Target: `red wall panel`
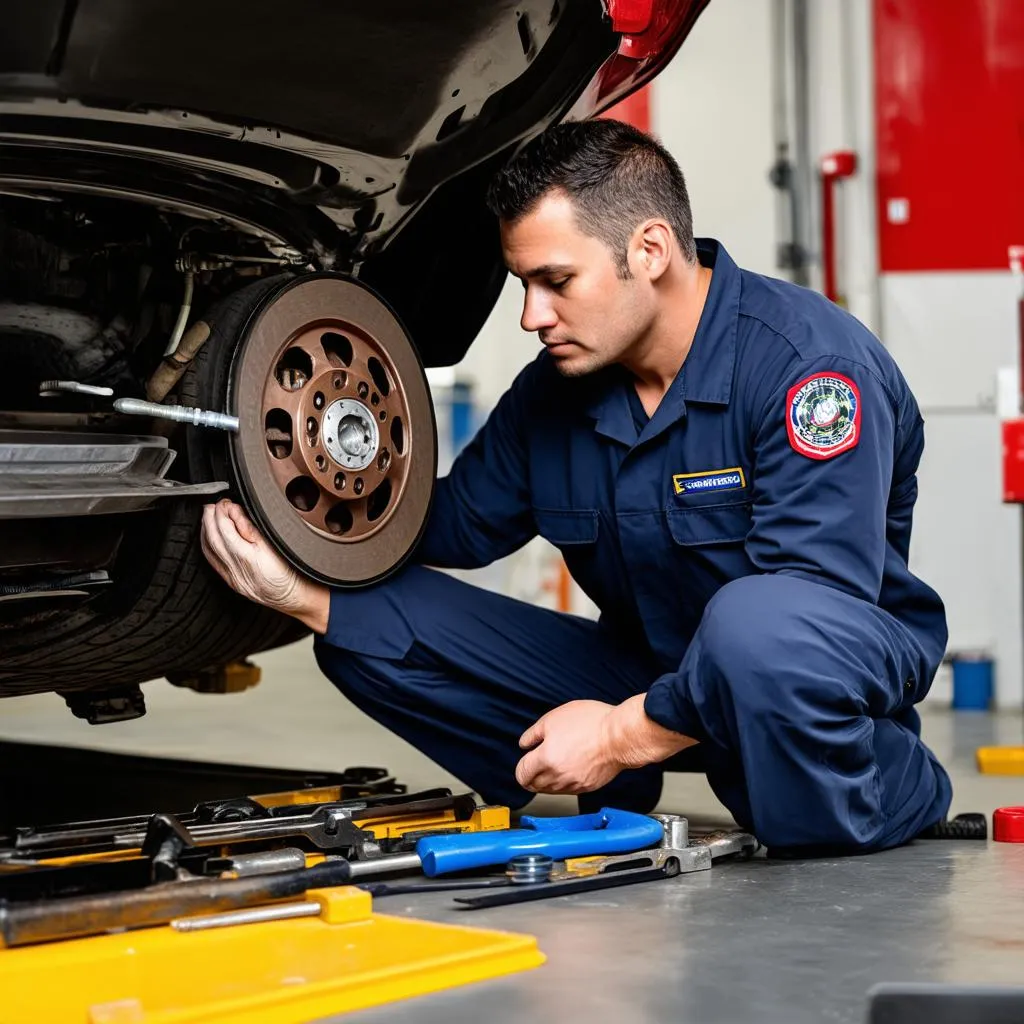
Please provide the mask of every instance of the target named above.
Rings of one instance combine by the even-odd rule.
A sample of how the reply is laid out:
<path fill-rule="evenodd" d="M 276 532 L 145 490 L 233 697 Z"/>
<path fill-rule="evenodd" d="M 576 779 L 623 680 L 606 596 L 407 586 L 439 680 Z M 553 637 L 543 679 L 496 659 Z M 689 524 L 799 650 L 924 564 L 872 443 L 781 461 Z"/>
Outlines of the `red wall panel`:
<path fill-rule="evenodd" d="M 880 256 L 881 271 L 1007 269 L 1007 246 L 1024 242 L 1024 0 L 874 0 L 875 66 Z"/>

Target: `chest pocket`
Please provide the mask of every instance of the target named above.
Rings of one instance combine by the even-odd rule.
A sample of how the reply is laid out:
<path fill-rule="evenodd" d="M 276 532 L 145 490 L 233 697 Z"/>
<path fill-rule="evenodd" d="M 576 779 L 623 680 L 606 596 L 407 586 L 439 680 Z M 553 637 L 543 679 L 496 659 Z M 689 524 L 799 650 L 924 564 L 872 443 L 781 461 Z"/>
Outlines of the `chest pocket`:
<path fill-rule="evenodd" d="M 546 509 L 534 508 L 533 512 L 538 531 L 541 536 L 557 547 L 593 544 L 597 542 L 599 518 L 597 510 L 577 509 Z"/>
<path fill-rule="evenodd" d="M 735 502 L 727 504 L 666 509 L 669 531 L 676 544 L 689 547 L 712 545 L 725 545 L 743 543 L 752 528 L 751 503 L 747 502 Z"/>

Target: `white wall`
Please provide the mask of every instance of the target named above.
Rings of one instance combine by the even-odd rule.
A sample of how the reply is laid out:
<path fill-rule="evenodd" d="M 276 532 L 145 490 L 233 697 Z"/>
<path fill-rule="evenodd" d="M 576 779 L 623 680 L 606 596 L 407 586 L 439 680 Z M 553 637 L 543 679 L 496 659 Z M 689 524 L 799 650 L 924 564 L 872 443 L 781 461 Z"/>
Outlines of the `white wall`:
<path fill-rule="evenodd" d="M 674 60 L 655 81 L 652 91 L 652 129 L 681 165 L 689 190 L 696 234 L 718 238 L 740 266 L 762 273 L 775 274 L 775 195 L 767 176 L 774 159 L 772 135 L 770 0 L 712 0 Z"/>
<path fill-rule="evenodd" d="M 881 310 L 884 339 L 914 389 L 926 422 L 926 449 L 920 473 L 920 487 L 911 552 L 911 566 L 940 592 L 947 605 L 951 652 L 981 648 L 993 653 L 996 665 L 996 698 L 1001 707 L 1019 707 L 1024 698 L 1021 575 L 1021 508 L 1001 503 L 1001 432 L 996 410 L 996 376 L 999 368 L 1016 364 L 1016 288 L 1009 272 L 971 273 L 884 274 L 881 278 Z M 948 701 L 948 688 L 935 687 L 934 700 Z"/>
<path fill-rule="evenodd" d="M 921 468 L 910 563 L 912 570 L 936 588 L 947 604 L 951 652 L 981 647 L 991 651 L 996 661 L 996 693 L 999 706 L 1019 707 L 1024 697 L 1022 629 L 1020 509 L 1001 504 L 1001 435 L 995 409 L 996 377 L 1001 367 L 1014 365 L 1017 341 L 1015 288 L 1009 273 L 878 273 L 871 0 L 815 0 L 811 4 L 811 152 L 817 157 L 836 149 L 852 149 L 858 156 L 857 176 L 841 184 L 839 272 L 850 310 L 878 334 L 906 375 L 926 420 L 926 449 Z M 940 674 L 929 700 L 948 702 L 951 695 L 949 674 Z M 970 224 L 963 226 L 963 244 L 969 244 Z"/>

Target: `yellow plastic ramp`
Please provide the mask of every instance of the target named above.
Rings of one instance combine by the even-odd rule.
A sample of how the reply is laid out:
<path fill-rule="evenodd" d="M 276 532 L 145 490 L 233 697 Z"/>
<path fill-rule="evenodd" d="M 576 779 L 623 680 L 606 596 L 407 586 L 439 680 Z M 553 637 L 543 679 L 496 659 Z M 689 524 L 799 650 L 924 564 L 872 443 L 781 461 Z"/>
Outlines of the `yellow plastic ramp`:
<path fill-rule="evenodd" d="M 545 961 L 534 937 L 374 914 L 370 895 L 354 887 L 308 891 L 304 900 L 321 902 L 321 916 L 188 932 L 163 927 L 0 951 L 0 1023 L 5 1024 L 213 1024 L 297 1024 L 348 1011 L 366 1008 L 536 967 Z"/>

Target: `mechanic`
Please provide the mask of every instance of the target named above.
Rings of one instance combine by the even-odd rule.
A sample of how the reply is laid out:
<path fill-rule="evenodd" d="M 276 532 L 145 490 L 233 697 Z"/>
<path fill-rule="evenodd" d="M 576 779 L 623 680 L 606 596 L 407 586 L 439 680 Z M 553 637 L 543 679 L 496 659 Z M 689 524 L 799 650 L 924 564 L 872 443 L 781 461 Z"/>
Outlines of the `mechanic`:
<path fill-rule="evenodd" d="M 205 508 L 204 551 L 226 582 L 245 596 L 294 616 L 313 629 L 320 668 L 356 705 L 491 801 L 519 808 L 535 793 L 578 793 L 582 812 L 607 805 L 648 812 L 658 803 L 664 770 L 701 770 L 734 818 L 781 857 L 871 851 L 901 844 L 946 816 L 952 793 L 947 774 L 921 740 L 916 703 L 926 696 L 948 636 L 941 599 L 907 569 L 923 429 L 917 403 L 889 354 L 860 322 L 815 292 L 739 269 L 719 242 L 694 238 L 685 182 L 673 158 L 652 138 L 621 122 L 597 120 L 554 127 L 530 143 L 495 177 L 487 200 L 499 219 L 505 263 L 526 289 L 521 327 L 539 335 L 544 350 L 518 377 L 438 488 L 415 565 L 366 590 L 329 589 L 297 575 L 260 536 L 237 505 L 224 502 Z M 527 605 L 428 568 L 479 568 L 515 551 L 538 533 L 560 549 L 574 578 L 602 611 L 598 622 Z"/>

